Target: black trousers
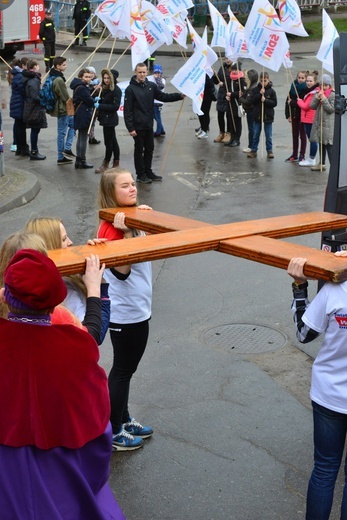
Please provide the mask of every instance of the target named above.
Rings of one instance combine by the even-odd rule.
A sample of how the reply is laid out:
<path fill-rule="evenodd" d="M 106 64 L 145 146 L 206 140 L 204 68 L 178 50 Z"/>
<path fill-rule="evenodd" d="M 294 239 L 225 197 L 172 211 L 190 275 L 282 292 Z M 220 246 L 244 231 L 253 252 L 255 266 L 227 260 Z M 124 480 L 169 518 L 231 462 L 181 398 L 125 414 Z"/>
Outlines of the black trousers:
<path fill-rule="evenodd" d="M 134 138 L 134 161 L 136 173 L 137 176 L 141 176 L 153 173 L 152 172 L 152 162 L 154 147 L 154 140 L 153 129 L 149 129 L 145 130 L 136 130 L 137 134 Z"/>
<path fill-rule="evenodd" d="M 204 99 L 201 105 L 201 110 L 204 114 L 202 116 L 198 115 L 201 128 L 204 132 L 208 132 L 210 123 L 210 110 L 212 102 L 212 100 L 206 100 Z"/>
<path fill-rule="evenodd" d="M 82 36 L 83 34 L 83 41 L 87 41 L 88 37 L 88 26 L 86 26 L 87 22 L 87 20 L 77 19 L 75 21 L 75 37 L 76 35 L 75 43 L 78 43 L 79 41 L 79 36 L 77 39 L 77 36 L 83 28 Z"/>
<path fill-rule="evenodd" d="M 128 402 L 130 385 L 130 381 L 137 368 L 145 350 L 147 343 L 149 331 L 149 320 L 124 327 L 120 326 L 115 330 L 110 330 L 110 335 L 114 353 L 113 365 L 108 377 L 108 382 L 111 406 L 111 415 L 110 419 L 112 426 L 112 430 L 114 434 L 119 432 L 121 425 L 129 420 Z"/>
<path fill-rule="evenodd" d="M 53 60 L 55 57 L 55 42 L 44 42 L 44 61 L 47 72 L 53 65 Z"/>
<path fill-rule="evenodd" d="M 107 126 L 103 126 L 103 132 L 105 148 L 106 148 L 105 155 L 105 162 L 110 162 L 112 155 L 114 160 L 119 160 L 120 156 L 120 150 L 119 145 L 117 140 L 115 127 Z"/>

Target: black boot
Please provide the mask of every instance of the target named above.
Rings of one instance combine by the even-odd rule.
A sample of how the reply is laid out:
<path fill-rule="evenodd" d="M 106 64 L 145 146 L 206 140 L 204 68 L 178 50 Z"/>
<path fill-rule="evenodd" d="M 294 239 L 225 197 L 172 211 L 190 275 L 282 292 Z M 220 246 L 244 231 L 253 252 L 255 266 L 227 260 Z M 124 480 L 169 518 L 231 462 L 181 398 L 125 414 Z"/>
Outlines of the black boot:
<path fill-rule="evenodd" d="M 30 155 L 30 160 L 42 160 L 46 159 L 46 157 L 45 155 L 41 155 L 38 150 L 31 150 Z"/>
<path fill-rule="evenodd" d="M 30 146 L 26 145 L 20 150 L 20 155 L 23 157 L 28 157 L 30 156 L 30 152 L 29 147 Z"/>
<path fill-rule="evenodd" d="M 94 165 L 89 163 L 85 160 L 83 161 L 82 161 L 80 166 L 78 167 L 81 169 L 90 169 L 94 168 Z"/>
<path fill-rule="evenodd" d="M 80 169 L 82 166 L 82 160 L 78 157 L 76 157 L 75 165 L 75 169 Z"/>

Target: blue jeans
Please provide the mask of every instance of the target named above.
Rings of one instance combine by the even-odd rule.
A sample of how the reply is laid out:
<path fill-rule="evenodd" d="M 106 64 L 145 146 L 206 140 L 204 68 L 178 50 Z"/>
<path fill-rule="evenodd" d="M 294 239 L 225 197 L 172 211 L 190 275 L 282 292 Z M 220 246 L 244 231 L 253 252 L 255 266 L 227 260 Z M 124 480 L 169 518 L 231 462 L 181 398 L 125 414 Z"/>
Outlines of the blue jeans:
<path fill-rule="evenodd" d="M 162 122 L 161 114 L 162 106 L 160 105 L 154 104 L 154 118 L 157 124 L 156 131 L 157 134 L 162 134 L 163 131 L 164 133 L 164 128 Z"/>
<path fill-rule="evenodd" d="M 343 455 L 347 430 L 347 415 L 330 410 L 312 401 L 314 428 L 314 466 L 309 483 L 307 495 L 307 503 L 306 520 L 328 520 L 331 512 L 335 484 Z M 347 494 L 346 477 L 347 461 L 345 461 L 345 483 L 341 508 L 341 513 L 340 520 L 347 520 Z"/>
<path fill-rule="evenodd" d="M 66 115 L 65 116 L 61 116 L 57 118 L 57 140 L 58 156 L 58 160 L 63 159 L 63 150 L 71 150 L 72 145 L 75 133 L 74 126 L 74 117 Z"/>
<path fill-rule="evenodd" d="M 266 141 L 266 150 L 267 152 L 271 152 L 273 151 L 272 144 L 272 122 L 264 122 L 263 125 L 265 133 Z M 260 121 L 254 121 L 253 131 L 254 129 L 253 143 L 251 148 L 253 152 L 256 152 L 258 149 L 261 131 L 262 126 Z"/>
<path fill-rule="evenodd" d="M 310 158 L 315 158 L 318 148 L 318 143 L 316 142 L 310 142 Z M 308 138 L 309 140 L 310 138 L 312 127 L 313 125 L 310 123 L 304 123 L 305 131 Z"/>

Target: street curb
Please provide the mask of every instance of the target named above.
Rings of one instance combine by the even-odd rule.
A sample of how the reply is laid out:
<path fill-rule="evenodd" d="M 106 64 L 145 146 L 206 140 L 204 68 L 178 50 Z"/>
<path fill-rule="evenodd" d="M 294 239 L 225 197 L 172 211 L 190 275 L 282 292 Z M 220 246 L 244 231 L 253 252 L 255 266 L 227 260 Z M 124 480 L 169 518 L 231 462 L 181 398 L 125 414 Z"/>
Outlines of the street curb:
<path fill-rule="evenodd" d="M 34 199 L 39 192 L 41 188 L 40 184 L 36 176 L 31 173 L 27 171 L 16 169 L 20 174 L 25 175 L 26 179 L 25 185 L 21 188 L 11 197 L 11 196 L 5 201 L 0 201 L 0 214 L 7 212 L 11 210 L 22 206 L 28 203 Z"/>

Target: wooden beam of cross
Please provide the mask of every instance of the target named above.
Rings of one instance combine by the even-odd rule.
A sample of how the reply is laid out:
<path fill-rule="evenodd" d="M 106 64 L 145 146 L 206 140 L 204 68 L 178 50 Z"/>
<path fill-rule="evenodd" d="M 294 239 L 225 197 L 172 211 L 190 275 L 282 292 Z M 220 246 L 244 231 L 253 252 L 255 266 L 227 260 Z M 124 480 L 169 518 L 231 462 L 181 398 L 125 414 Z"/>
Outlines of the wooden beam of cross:
<path fill-rule="evenodd" d="M 85 258 L 91 253 L 99 255 L 101 260 L 108 267 L 161 259 L 213 250 L 285 269 L 292 257 L 301 256 L 308 259 L 304 272 L 309 277 L 338 282 L 347 280 L 347 261 L 326 252 L 300 245 L 289 243 L 278 239 L 328 230 L 347 228 L 347 216 L 323 212 L 316 212 L 216 225 L 211 225 L 198 221 L 150 210 L 143 210 L 133 207 L 122 209 L 126 216 L 125 222 L 127 226 L 144 230 L 152 235 L 140 237 L 135 240 L 117 240 L 94 246 L 85 245 L 49 251 L 49 255 L 56 264 L 62 275 L 83 273 L 85 269 Z M 100 210 L 99 215 L 101 219 L 112 222 L 118 208 Z"/>

